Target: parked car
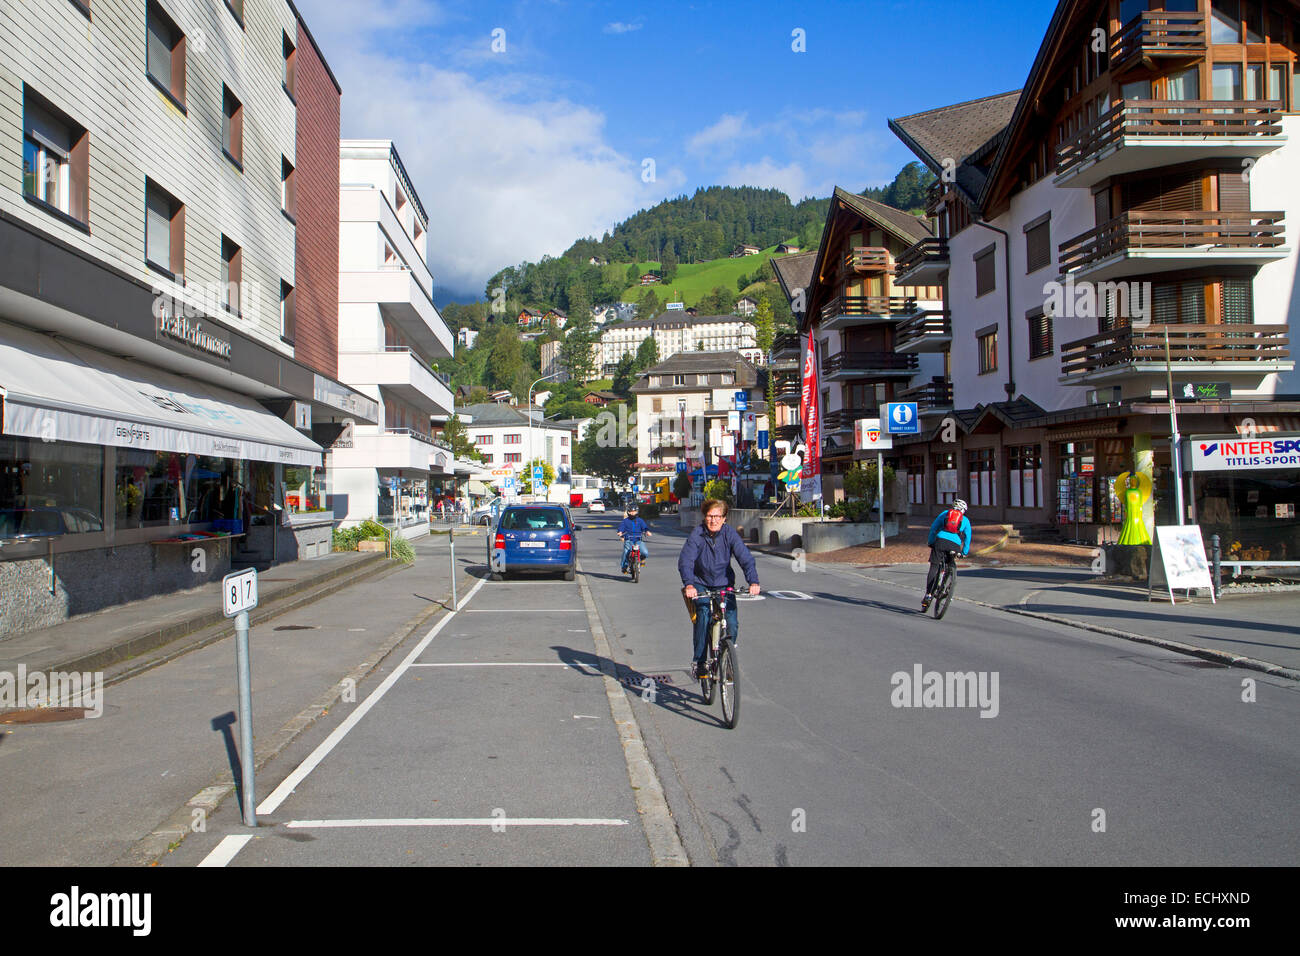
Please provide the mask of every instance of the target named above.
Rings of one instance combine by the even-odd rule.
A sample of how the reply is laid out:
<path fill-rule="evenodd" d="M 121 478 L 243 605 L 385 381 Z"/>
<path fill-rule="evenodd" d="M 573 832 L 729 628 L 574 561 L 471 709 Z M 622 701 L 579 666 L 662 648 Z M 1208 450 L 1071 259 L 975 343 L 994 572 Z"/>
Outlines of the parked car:
<path fill-rule="evenodd" d="M 576 532 L 580 527 L 574 523 L 567 507 L 554 504 L 510 505 L 504 509 L 494 531 L 487 539 L 487 557 L 493 580 L 501 580 L 504 575 L 515 571 L 560 572 L 568 582 L 574 580 L 576 564 Z"/>
<path fill-rule="evenodd" d="M 588 503 L 587 509 L 589 513 L 605 513 L 606 511 L 605 503 L 599 499 L 594 499 Z"/>
<path fill-rule="evenodd" d="M 472 511 L 470 523 L 476 525 L 492 525 L 495 511 L 505 507 L 504 498 L 497 496 Z"/>
<path fill-rule="evenodd" d="M 0 539 L 14 539 L 55 536 L 67 533 L 80 533 L 103 532 L 102 521 L 91 512 L 83 508 L 37 506 L 20 508 L 0 509 Z"/>

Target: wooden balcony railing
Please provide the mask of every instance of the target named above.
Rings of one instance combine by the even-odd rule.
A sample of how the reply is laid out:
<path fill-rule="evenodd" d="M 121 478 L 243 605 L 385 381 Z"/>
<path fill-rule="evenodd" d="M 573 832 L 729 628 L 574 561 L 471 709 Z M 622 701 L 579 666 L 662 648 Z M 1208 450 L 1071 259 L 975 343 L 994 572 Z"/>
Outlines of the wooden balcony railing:
<path fill-rule="evenodd" d="M 948 313 L 941 311 L 920 313 L 896 326 L 895 339 L 896 348 L 902 349 L 919 341 L 929 338 L 951 337 L 951 325 Z"/>
<path fill-rule="evenodd" d="M 1123 138 L 1230 137 L 1265 138 L 1281 134 L 1281 102 L 1254 100 L 1148 100 L 1128 99 L 1116 104 L 1095 122 L 1057 147 L 1057 175 L 1064 175 Z"/>
<path fill-rule="evenodd" d="M 916 386 L 899 392 L 896 397 L 896 401 L 911 402 L 916 402 L 920 411 L 953 408 L 953 387 L 951 381 L 941 378 L 932 379 L 929 383 Z"/>
<path fill-rule="evenodd" d="M 844 430 L 852 430 L 854 422 L 860 419 L 881 417 L 879 408 L 847 408 L 824 414 L 822 421 L 824 431 L 830 432 Z"/>
<path fill-rule="evenodd" d="M 859 274 L 892 272 L 894 268 L 894 260 L 888 249 L 881 247 L 854 247 L 849 250 L 844 259 L 843 266 L 845 271 Z"/>
<path fill-rule="evenodd" d="M 1239 212 L 1163 210 L 1154 212 L 1131 210 L 1059 245 L 1061 272 L 1066 273 L 1086 267 L 1116 254 L 1128 251 L 1215 249 L 1268 250 L 1283 244 L 1283 212 Z"/>
<path fill-rule="evenodd" d="M 910 314 L 912 309 L 909 305 L 910 298 L 901 296 L 838 296 L 822 307 L 822 321 L 830 320 L 840 316 L 870 318 L 897 319 Z"/>
<path fill-rule="evenodd" d="M 900 275 L 905 274 L 920 265 L 929 263 L 946 265 L 949 261 L 948 243 L 945 237 L 928 237 L 912 245 L 899 256 L 896 261 L 896 272 Z"/>
<path fill-rule="evenodd" d="M 1110 65 L 1112 70 L 1118 70 L 1128 65 L 1134 57 L 1152 58 L 1157 57 L 1194 57 L 1206 53 L 1207 43 L 1204 14 L 1198 11 L 1144 11 L 1128 22 L 1113 39 L 1110 49 Z"/>
<path fill-rule="evenodd" d="M 823 372 L 826 376 L 859 372 L 866 376 L 874 372 L 904 372 L 914 370 L 918 367 L 919 360 L 916 355 L 900 354 L 893 352 L 872 352 L 840 351 L 829 356 L 824 364 Z"/>
<path fill-rule="evenodd" d="M 1169 359 L 1171 364 L 1202 363 L 1282 362 L 1289 358 L 1288 326 L 1284 324 L 1173 324 L 1133 328 L 1127 327 L 1094 335 L 1063 345 L 1061 351 L 1062 375 L 1078 375 L 1118 369 L 1138 364 L 1163 366 L 1166 360 L 1165 331 L 1169 337 Z"/>
<path fill-rule="evenodd" d="M 785 333 L 774 337 L 770 352 L 774 358 L 785 357 L 798 357 L 807 339 L 798 334 Z"/>

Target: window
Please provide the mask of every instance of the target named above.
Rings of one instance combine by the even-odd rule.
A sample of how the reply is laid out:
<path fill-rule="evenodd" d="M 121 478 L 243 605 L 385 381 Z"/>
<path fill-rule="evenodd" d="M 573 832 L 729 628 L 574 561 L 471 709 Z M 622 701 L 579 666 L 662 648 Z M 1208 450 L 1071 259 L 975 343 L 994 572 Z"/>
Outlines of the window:
<path fill-rule="evenodd" d="M 730 372 L 724 372 L 722 375 L 722 384 L 727 385 L 734 384 L 734 373 Z"/>
<path fill-rule="evenodd" d="M 1051 264 L 1052 258 L 1050 243 L 1050 212 L 1046 215 L 1027 225 L 1024 229 L 1026 240 L 1026 273 L 1030 274 Z"/>
<path fill-rule="evenodd" d="M 977 336 L 979 355 L 979 374 L 984 374 L 996 371 L 997 367 L 997 331 L 996 326 L 989 329 L 980 331 Z"/>
<path fill-rule="evenodd" d="M 1212 81 L 1211 98 L 1217 100 L 1242 100 L 1242 69 L 1240 64 L 1234 63 L 1215 63 L 1212 70 Z"/>
<path fill-rule="evenodd" d="M 657 413 L 662 412 L 662 399 L 658 397 L 652 398 L 652 412 Z"/>
<path fill-rule="evenodd" d="M 226 5 L 239 24 L 241 28 L 244 28 L 244 4 L 243 0 L 225 0 Z"/>
<path fill-rule="evenodd" d="M 114 478 L 116 527 L 120 529 L 170 525 L 174 523 L 202 523 L 220 519 L 240 519 L 239 495 L 236 489 L 241 463 L 232 459 L 188 456 L 178 453 L 119 448 Z"/>
<path fill-rule="evenodd" d="M 1157 283 L 1153 288 L 1154 299 L 1152 321 L 1156 324 L 1203 324 L 1205 320 L 1204 280 L 1196 279 L 1181 282 Z"/>
<path fill-rule="evenodd" d="M 146 240 L 145 254 L 147 264 L 176 278 L 182 277 L 184 272 L 184 237 L 185 207 L 173 197 L 150 180 L 146 180 Z"/>
<path fill-rule="evenodd" d="M 504 453 L 504 463 L 520 463 L 522 458 L 522 454 L 518 452 Z"/>
<path fill-rule="evenodd" d="M 222 292 L 222 304 L 227 311 L 239 316 L 241 303 L 240 289 L 242 280 L 242 249 L 226 237 L 222 235 L 222 261 L 221 270 Z"/>
<path fill-rule="evenodd" d="M 242 105 L 228 87 L 223 86 L 222 146 L 225 153 L 242 171 Z"/>
<path fill-rule="evenodd" d="M 991 245 L 974 256 L 976 284 L 976 296 L 979 297 L 992 291 L 996 288 L 995 269 L 995 246 Z"/>
<path fill-rule="evenodd" d="M 0 437 L 0 538 L 34 537 L 102 531 L 104 453 L 102 447 L 61 441 L 49 442 L 5 435 Z"/>
<path fill-rule="evenodd" d="M 1211 7 L 1211 42 L 1215 44 L 1235 44 L 1240 42 L 1241 23 L 1240 18 L 1240 0 L 1213 0 Z"/>
<path fill-rule="evenodd" d="M 494 455 L 490 453 L 482 455 L 482 459 L 485 464 L 494 464 Z"/>
<path fill-rule="evenodd" d="M 472 439 L 476 445 L 489 445 L 493 444 L 493 435 L 489 434 L 483 434 Z"/>
<path fill-rule="evenodd" d="M 280 296 L 281 316 L 280 335 L 282 340 L 292 345 L 296 337 L 296 294 L 293 286 L 282 280 L 280 284 Z"/>
<path fill-rule="evenodd" d="M 685 375 L 673 375 L 673 386 L 685 386 Z"/>
<path fill-rule="evenodd" d="M 570 436 L 561 436 L 561 447 L 568 447 L 570 442 Z"/>
<path fill-rule="evenodd" d="M 1027 313 L 1028 326 L 1029 356 L 1031 360 L 1041 358 L 1053 354 L 1053 316 L 1040 307 Z"/>
<path fill-rule="evenodd" d="M 522 443 L 522 436 L 518 433 L 506 433 L 503 438 L 503 444 L 509 445 Z"/>
<path fill-rule="evenodd" d="M 1042 466 L 1041 445 L 1012 446 L 1007 449 L 1009 469 L 1009 507 L 1037 508 L 1045 505 L 1042 488 Z"/>
<path fill-rule="evenodd" d="M 291 219 L 296 220 L 296 172 L 294 167 L 287 159 L 282 156 L 282 211 Z"/>
<path fill-rule="evenodd" d="M 286 32 L 283 36 L 283 62 L 282 85 L 286 93 L 292 98 L 296 98 L 296 48 Z"/>
<path fill-rule="evenodd" d="M 149 2 L 147 10 L 147 76 L 184 112 L 186 91 L 185 76 L 186 44 L 184 35 L 157 3 Z"/>
<path fill-rule="evenodd" d="M 563 467 L 569 465 L 569 455 L 560 455 L 560 462 Z"/>
<path fill-rule="evenodd" d="M 968 494 L 968 501 L 971 506 L 997 506 L 997 473 L 994 448 L 984 448 L 967 450 Z"/>
<path fill-rule="evenodd" d="M 88 223 L 88 168 L 89 138 L 87 132 L 30 90 L 24 88 L 23 192 L 26 196 L 84 226 Z"/>

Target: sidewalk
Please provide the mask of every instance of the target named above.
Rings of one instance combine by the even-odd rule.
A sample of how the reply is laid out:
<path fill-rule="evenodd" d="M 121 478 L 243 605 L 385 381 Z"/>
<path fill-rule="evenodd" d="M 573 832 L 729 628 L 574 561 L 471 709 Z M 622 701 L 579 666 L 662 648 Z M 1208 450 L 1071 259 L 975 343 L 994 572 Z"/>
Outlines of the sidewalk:
<path fill-rule="evenodd" d="M 1207 597 L 1188 601 L 1177 591 L 1178 604 L 1170 605 L 1167 590 L 1153 595 L 1164 600 L 1150 600 L 1145 586 L 1104 582 L 1088 569 L 1020 566 L 974 566 L 962 560 L 954 603 L 945 624 L 964 601 L 1160 646 L 1293 679 L 1300 678 L 1300 593 L 1290 592 L 1224 596 L 1215 604 Z M 912 563 L 881 567 L 843 564 L 839 566 L 867 579 L 914 592 L 918 609 L 928 565 Z"/>

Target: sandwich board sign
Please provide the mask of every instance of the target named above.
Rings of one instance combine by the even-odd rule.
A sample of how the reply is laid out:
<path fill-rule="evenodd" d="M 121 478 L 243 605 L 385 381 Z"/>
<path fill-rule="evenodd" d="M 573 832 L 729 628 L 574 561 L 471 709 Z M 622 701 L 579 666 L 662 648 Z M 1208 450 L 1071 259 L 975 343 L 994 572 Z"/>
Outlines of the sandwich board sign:
<path fill-rule="evenodd" d="M 1209 589 L 1212 601 L 1215 601 L 1213 584 L 1199 525 L 1156 526 L 1155 543 L 1149 564 L 1149 589 L 1163 585 L 1168 591 L 1171 603 L 1175 603 L 1174 588 L 1189 591 L 1194 588 Z"/>

